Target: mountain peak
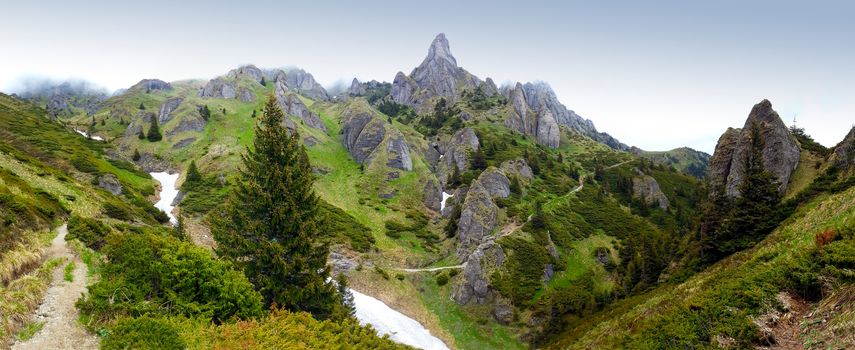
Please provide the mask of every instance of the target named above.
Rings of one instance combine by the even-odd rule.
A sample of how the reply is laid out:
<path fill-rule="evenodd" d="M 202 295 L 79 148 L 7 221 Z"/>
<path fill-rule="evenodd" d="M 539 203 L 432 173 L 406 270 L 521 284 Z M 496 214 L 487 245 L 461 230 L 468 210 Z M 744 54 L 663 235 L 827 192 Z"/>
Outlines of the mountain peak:
<path fill-rule="evenodd" d="M 434 39 L 429 49 L 428 55 L 425 60 L 425 63 L 429 61 L 443 60 L 449 62 L 454 66 L 458 66 L 456 60 L 451 53 L 449 43 L 444 33 L 439 33 Z"/>

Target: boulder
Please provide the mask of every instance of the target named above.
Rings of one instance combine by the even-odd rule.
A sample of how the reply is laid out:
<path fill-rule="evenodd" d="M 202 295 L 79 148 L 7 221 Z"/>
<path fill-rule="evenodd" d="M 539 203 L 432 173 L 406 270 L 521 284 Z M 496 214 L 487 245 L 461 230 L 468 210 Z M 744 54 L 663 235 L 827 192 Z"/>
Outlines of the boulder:
<path fill-rule="evenodd" d="M 162 104 L 158 113 L 158 122 L 162 125 L 169 121 L 173 118 L 172 112 L 176 110 L 179 106 L 183 100 L 183 97 L 176 97 L 168 99 Z"/>
<path fill-rule="evenodd" d="M 469 188 L 461 209 L 461 215 L 458 221 L 458 228 L 457 235 L 458 239 L 457 254 L 459 258 L 465 260 L 476 246 L 482 243 L 483 238 L 491 233 L 495 228 L 498 222 L 498 207 L 493 201 L 489 191 L 483 186 L 479 180 L 475 180 Z"/>
<path fill-rule="evenodd" d="M 510 194 L 510 183 L 508 178 L 504 172 L 494 167 L 490 167 L 481 173 L 482 174 L 478 177 L 478 181 L 489 194 L 491 198 L 507 198 Z"/>
<path fill-rule="evenodd" d="M 491 240 L 479 245 L 465 260 L 465 265 L 460 282 L 455 284 L 452 290 L 452 297 L 458 304 L 463 305 L 473 301 L 477 304 L 483 304 L 492 300 L 494 295 L 491 291 L 489 282 L 491 273 L 503 265 L 505 258 L 504 251 L 500 245 Z"/>
<path fill-rule="evenodd" d="M 842 141 L 834 147 L 834 155 L 836 164 L 842 168 L 845 169 L 855 168 L 855 127 L 853 127 L 846 136 L 843 141 Z"/>
<path fill-rule="evenodd" d="M 115 175 L 107 173 L 109 174 L 104 174 L 98 177 L 98 186 L 101 188 L 106 190 L 114 195 L 118 195 L 122 193 L 122 186 Z"/>
<path fill-rule="evenodd" d="M 196 137 L 190 137 L 181 140 L 173 144 L 172 148 L 175 149 L 180 149 L 190 145 L 191 144 L 196 141 Z"/>

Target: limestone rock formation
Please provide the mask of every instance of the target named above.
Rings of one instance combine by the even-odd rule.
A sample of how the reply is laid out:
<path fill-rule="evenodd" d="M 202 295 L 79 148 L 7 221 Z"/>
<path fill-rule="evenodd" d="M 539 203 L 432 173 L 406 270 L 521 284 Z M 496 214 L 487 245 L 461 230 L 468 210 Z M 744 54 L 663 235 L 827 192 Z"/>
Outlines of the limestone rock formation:
<path fill-rule="evenodd" d="M 226 76 L 231 79 L 235 79 L 248 78 L 260 83 L 263 77 L 263 73 L 260 69 L 253 65 L 246 65 L 232 70 L 228 72 Z"/>
<path fill-rule="evenodd" d="M 172 136 L 183 132 L 190 131 L 200 132 L 204 130 L 206 123 L 204 119 L 199 116 L 188 116 L 181 119 L 177 126 L 171 129 L 166 132 L 166 136 Z"/>
<path fill-rule="evenodd" d="M 452 298 L 459 304 L 466 304 L 473 300 L 476 304 L 482 304 L 488 302 L 493 297 L 489 283 L 491 273 L 502 266 L 506 258 L 502 246 L 491 240 L 479 245 L 467 258 L 461 283 L 454 285 L 452 292 Z"/>
<path fill-rule="evenodd" d="M 654 177 L 644 174 L 640 174 L 632 178 L 632 186 L 633 196 L 639 199 L 648 205 L 655 205 L 664 210 L 668 208 L 670 203 L 666 196 L 661 190 L 659 184 Z"/>
<path fill-rule="evenodd" d="M 198 96 L 205 98 L 218 98 L 231 99 L 237 97 L 237 88 L 235 82 L 221 78 L 214 78 L 207 83 L 199 92 Z"/>
<path fill-rule="evenodd" d="M 442 193 L 442 189 L 439 185 L 438 181 L 431 178 L 425 184 L 423 192 L 424 203 L 426 207 L 434 211 L 439 212 L 441 208 Z"/>
<path fill-rule="evenodd" d="M 779 189 L 781 193 L 785 193 L 791 176 L 798 164 L 800 156 L 800 148 L 789 130 L 772 107 L 768 100 L 764 100 L 753 107 L 742 129 L 728 129 L 720 138 L 710 164 L 709 175 L 713 190 L 723 190 L 728 197 L 739 197 L 739 188 L 742 183 L 746 170 L 746 161 L 750 155 L 751 137 L 751 126 L 756 125 L 759 129 L 764 145 L 762 153 L 764 168 L 772 174 L 779 182 Z"/>
<path fill-rule="evenodd" d="M 456 167 L 459 172 L 464 172 L 470 169 L 470 162 L 469 157 L 471 153 L 479 149 L 480 145 L 479 140 L 477 136 L 472 128 L 467 127 L 459 130 L 453 134 L 451 138 L 447 141 L 438 146 L 443 152 L 438 160 L 436 168 L 437 178 L 445 185 Z"/>
<path fill-rule="evenodd" d="M 358 163 L 363 164 L 367 162 L 370 155 L 384 139 L 386 134 L 386 129 L 383 121 L 378 118 L 374 118 L 368 111 L 358 111 L 354 109 L 348 109 L 344 115 L 344 120 L 342 132 L 342 139 L 345 146 L 351 155 Z"/>
<path fill-rule="evenodd" d="M 173 118 L 172 112 L 176 110 L 179 106 L 183 100 L 183 97 L 175 97 L 166 100 L 161 106 L 157 116 L 158 116 L 158 121 L 161 125 L 169 121 Z"/>
<path fill-rule="evenodd" d="M 387 143 L 387 151 L 389 155 L 389 158 L 387 162 L 387 166 L 394 168 L 410 171 L 413 167 L 409 146 L 403 136 L 399 132 L 397 136 L 388 138 Z"/>
<path fill-rule="evenodd" d="M 353 96 L 361 96 L 365 94 L 366 92 L 366 87 L 361 84 L 357 78 L 353 78 L 350 88 L 347 91 L 348 95 Z"/>
<path fill-rule="evenodd" d="M 319 100 L 326 101 L 330 98 L 327 92 L 314 78 L 311 74 L 302 69 L 292 69 L 285 72 L 278 72 L 274 79 L 276 81 L 283 81 L 288 88 L 296 92 L 314 100 Z"/>
<path fill-rule="evenodd" d="M 280 107 L 286 115 L 291 115 L 299 118 L 308 126 L 317 129 L 325 131 L 327 130 L 325 126 L 318 115 L 309 111 L 307 106 L 303 103 L 297 95 L 290 91 L 281 80 L 276 80 L 275 97 Z"/>
<path fill-rule="evenodd" d="M 834 151 L 835 162 L 842 168 L 846 169 L 855 168 L 855 125 L 853 127 L 843 140 L 835 146 Z"/>
<path fill-rule="evenodd" d="M 560 133 L 558 124 L 553 113 L 543 101 L 536 100 L 537 106 L 532 108 L 522 84 L 517 83 L 514 89 L 510 90 L 508 97 L 513 108 L 506 117 L 505 122 L 505 126 L 517 132 L 534 137 L 538 143 L 542 144 L 548 147 L 555 148 L 559 146 L 560 139 Z"/>
<path fill-rule="evenodd" d="M 414 81 L 402 72 L 398 72 L 393 81 L 390 94 L 393 100 L 397 103 L 407 105 L 416 105 L 419 101 L 415 99 L 416 91 L 418 87 Z"/>

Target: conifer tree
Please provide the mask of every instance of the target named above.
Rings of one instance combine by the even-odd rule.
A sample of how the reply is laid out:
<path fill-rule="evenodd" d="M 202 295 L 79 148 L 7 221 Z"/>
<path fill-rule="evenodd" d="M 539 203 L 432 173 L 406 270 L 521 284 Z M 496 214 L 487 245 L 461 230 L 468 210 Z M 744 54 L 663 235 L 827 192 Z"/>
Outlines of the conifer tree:
<path fill-rule="evenodd" d="M 239 266 L 262 296 L 267 306 L 274 304 L 293 311 L 306 311 L 321 319 L 340 316 L 341 300 L 333 284 L 327 282 L 331 271 L 326 264 L 329 249 L 321 237 L 318 209 L 318 199 L 312 188 L 313 178 L 308 158 L 296 132 L 290 133 L 280 125 L 285 115 L 278 106 L 274 97 L 270 95 L 255 129 L 255 138 L 242 157 L 242 165 L 238 174 L 239 181 L 234 185 L 224 206 L 213 219 L 212 232 L 218 244 L 217 254 Z"/>
<path fill-rule="evenodd" d="M 141 156 L 138 150 L 136 148 L 132 157 L 133 161 L 139 161 L 141 158 Z"/>
<path fill-rule="evenodd" d="M 147 137 L 150 142 L 156 142 L 161 140 L 162 138 L 157 119 L 157 117 L 153 116 L 151 125 L 149 129 Z"/>
<path fill-rule="evenodd" d="M 187 171 L 187 175 L 185 181 L 185 182 L 190 183 L 197 183 L 201 182 L 203 178 L 198 169 L 195 163 L 195 161 L 191 161 Z"/>
<path fill-rule="evenodd" d="M 343 316 L 350 317 L 354 316 L 355 312 L 355 308 L 354 299 L 353 295 L 351 291 L 348 287 L 348 281 L 347 277 L 343 273 L 339 273 L 336 278 L 336 287 L 341 299 L 341 307 L 342 309 L 341 313 Z"/>
<path fill-rule="evenodd" d="M 138 108 L 138 109 L 143 110 L 145 110 L 145 107 L 143 103 L 141 102 Z"/>
<path fill-rule="evenodd" d="M 203 105 L 203 106 L 199 108 L 199 110 L 200 116 L 204 119 L 202 120 L 208 121 L 210 117 L 210 111 L 207 105 Z"/>
<path fill-rule="evenodd" d="M 487 164 L 486 157 L 481 147 L 480 147 L 472 153 L 472 161 L 471 159 L 472 168 L 478 170 L 483 170 L 487 168 Z"/>
<path fill-rule="evenodd" d="M 141 128 L 138 133 L 138 139 L 142 140 L 146 138 L 146 136 Z"/>
<path fill-rule="evenodd" d="M 267 86 L 267 85 L 266 81 L 264 77 L 262 77 L 260 83 L 263 86 Z"/>

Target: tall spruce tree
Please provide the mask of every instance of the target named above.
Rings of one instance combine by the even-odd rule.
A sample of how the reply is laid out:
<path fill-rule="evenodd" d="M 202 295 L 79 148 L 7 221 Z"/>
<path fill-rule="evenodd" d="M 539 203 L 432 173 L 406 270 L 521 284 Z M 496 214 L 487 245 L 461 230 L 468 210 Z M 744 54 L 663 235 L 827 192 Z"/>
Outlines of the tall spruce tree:
<path fill-rule="evenodd" d="M 148 132 L 147 139 L 151 142 L 156 142 L 161 140 L 162 138 L 162 134 L 161 134 L 156 116 L 154 116 L 153 115 L 151 124 Z"/>
<path fill-rule="evenodd" d="M 214 215 L 212 230 L 218 244 L 217 253 L 241 268 L 263 297 L 267 306 L 274 304 L 293 311 L 306 311 L 321 319 L 341 316 L 342 301 L 333 284 L 327 282 L 331 271 L 326 265 L 329 248 L 322 239 L 319 228 L 318 199 L 312 188 L 313 178 L 308 158 L 296 132 L 290 133 L 280 125 L 285 115 L 278 106 L 274 97 L 270 95 L 256 127 L 253 144 L 242 157 L 243 165 L 239 171 L 239 177 L 219 215 Z"/>
<path fill-rule="evenodd" d="M 197 167 L 195 161 L 191 161 L 191 162 L 188 168 L 186 177 L 185 182 L 190 182 L 197 183 L 202 181 L 202 176 Z"/>

